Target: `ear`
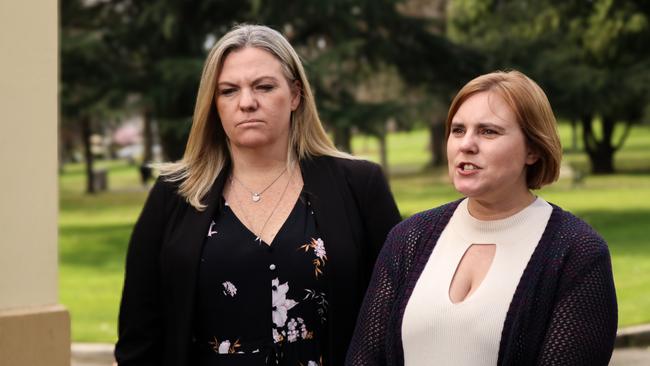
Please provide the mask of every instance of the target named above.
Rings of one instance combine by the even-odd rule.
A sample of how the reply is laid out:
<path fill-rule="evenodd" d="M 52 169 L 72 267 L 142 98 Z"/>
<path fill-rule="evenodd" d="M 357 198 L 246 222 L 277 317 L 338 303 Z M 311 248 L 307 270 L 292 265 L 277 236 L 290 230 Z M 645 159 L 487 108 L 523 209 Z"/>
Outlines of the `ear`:
<path fill-rule="evenodd" d="M 291 91 L 292 95 L 291 104 L 291 110 L 294 111 L 297 109 L 300 104 L 302 96 L 302 85 L 300 81 L 298 80 L 294 80 L 291 84 Z"/>
<path fill-rule="evenodd" d="M 536 163 L 539 159 L 539 154 L 535 151 L 529 148 L 528 147 L 525 162 L 526 165 L 532 165 Z"/>

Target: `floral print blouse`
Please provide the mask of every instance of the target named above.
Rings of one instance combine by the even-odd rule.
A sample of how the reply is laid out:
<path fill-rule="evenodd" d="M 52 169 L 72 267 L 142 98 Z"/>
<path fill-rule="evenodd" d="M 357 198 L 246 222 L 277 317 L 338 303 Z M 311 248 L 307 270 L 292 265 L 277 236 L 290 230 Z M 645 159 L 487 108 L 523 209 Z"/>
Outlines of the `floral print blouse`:
<path fill-rule="evenodd" d="M 317 233 L 316 223 L 310 203 L 302 193 L 271 245 L 255 240 L 256 236 L 243 225 L 229 207 L 227 202 L 223 202 L 220 211 L 207 232 L 200 263 L 198 282 L 197 309 L 194 328 L 196 351 L 194 364 L 203 366 L 248 365 L 321 366 L 327 325 L 328 305 L 325 282 L 327 265 L 326 245 Z"/>

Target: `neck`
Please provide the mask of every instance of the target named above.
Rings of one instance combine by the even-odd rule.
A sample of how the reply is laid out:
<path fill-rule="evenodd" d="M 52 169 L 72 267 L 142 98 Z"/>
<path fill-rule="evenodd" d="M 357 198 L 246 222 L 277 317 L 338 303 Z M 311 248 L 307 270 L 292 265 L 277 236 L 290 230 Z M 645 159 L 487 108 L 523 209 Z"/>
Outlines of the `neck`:
<path fill-rule="evenodd" d="M 275 151 L 261 151 L 258 149 L 244 149 L 235 147 L 231 147 L 231 154 L 233 174 L 241 178 L 253 177 L 260 178 L 269 175 L 276 174 L 287 166 L 287 149 L 275 149 Z"/>
<path fill-rule="evenodd" d="M 517 194 L 511 194 L 508 198 L 489 199 L 470 197 L 468 200 L 468 210 L 473 217 L 480 220 L 497 220 L 509 217 L 517 213 L 525 208 L 535 201 L 536 197 L 527 189 Z"/>

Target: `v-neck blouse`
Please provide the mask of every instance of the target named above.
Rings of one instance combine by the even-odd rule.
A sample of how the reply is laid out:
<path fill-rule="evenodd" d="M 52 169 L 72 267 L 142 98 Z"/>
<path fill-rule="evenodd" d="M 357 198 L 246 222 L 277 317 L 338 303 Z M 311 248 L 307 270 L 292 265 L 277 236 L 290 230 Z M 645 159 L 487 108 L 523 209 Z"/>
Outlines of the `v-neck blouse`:
<path fill-rule="evenodd" d="M 314 366 L 321 365 L 322 354 L 325 348 L 322 343 L 327 326 L 328 309 L 326 277 L 327 261 L 325 242 L 319 237 L 313 210 L 309 202 L 302 193 L 271 245 L 256 240 L 256 235 L 246 228 L 229 207 L 227 202 L 222 202 L 221 209 L 211 224 L 205 239 L 199 270 L 196 314 L 194 327 L 199 365 L 235 365 L 242 366 L 265 365 L 303 365 Z"/>

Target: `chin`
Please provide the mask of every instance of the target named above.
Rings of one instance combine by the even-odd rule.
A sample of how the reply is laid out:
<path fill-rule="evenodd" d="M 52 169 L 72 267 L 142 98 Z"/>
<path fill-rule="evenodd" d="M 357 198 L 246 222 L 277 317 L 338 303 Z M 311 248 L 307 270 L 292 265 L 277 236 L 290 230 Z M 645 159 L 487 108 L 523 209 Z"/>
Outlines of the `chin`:
<path fill-rule="evenodd" d="M 463 185 L 455 185 L 455 189 L 461 194 L 466 197 L 474 198 L 478 198 L 484 193 L 483 190 L 478 187 L 471 187 Z"/>
<path fill-rule="evenodd" d="M 272 141 L 266 137 L 256 136 L 255 137 L 251 136 L 252 137 L 248 137 L 239 139 L 234 143 L 237 147 L 250 149 L 266 147 L 272 145 Z"/>

